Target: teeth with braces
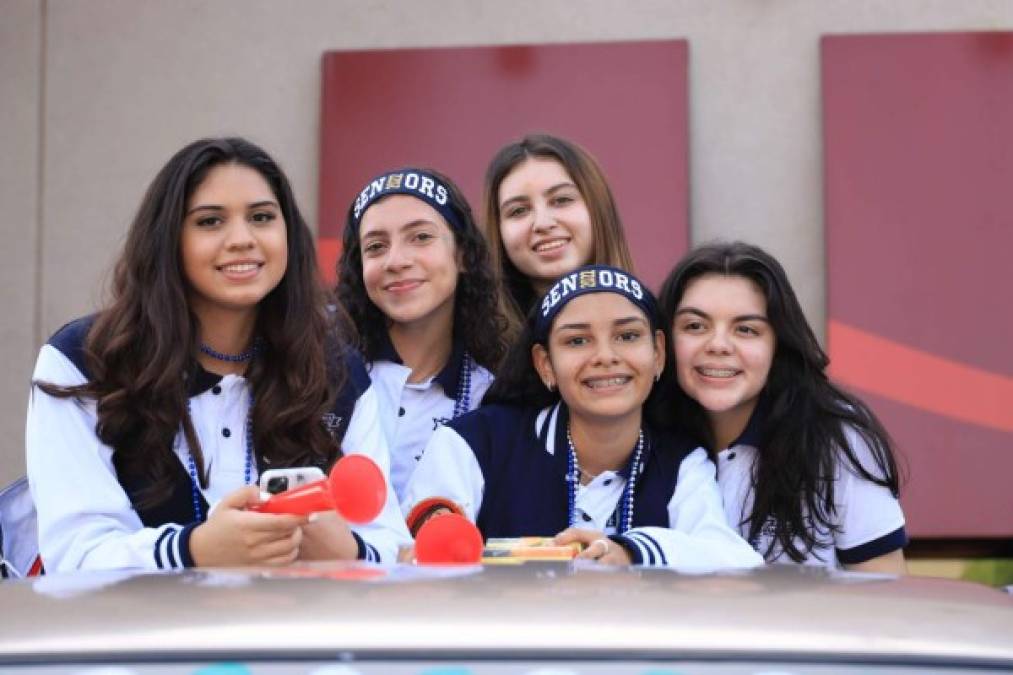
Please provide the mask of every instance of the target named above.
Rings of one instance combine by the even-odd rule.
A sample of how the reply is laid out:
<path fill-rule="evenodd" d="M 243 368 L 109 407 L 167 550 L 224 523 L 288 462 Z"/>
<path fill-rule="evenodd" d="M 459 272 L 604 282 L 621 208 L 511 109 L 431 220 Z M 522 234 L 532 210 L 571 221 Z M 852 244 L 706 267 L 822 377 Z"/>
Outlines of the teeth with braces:
<path fill-rule="evenodd" d="M 711 377 L 731 377 L 737 374 L 738 371 L 731 369 L 713 369 L 701 368 L 700 371 L 703 375 Z"/>
<path fill-rule="evenodd" d="M 614 386 L 619 386 L 629 381 L 629 377 L 622 376 L 618 377 L 614 377 L 605 379 L 587 380 L 587 385 L 592 388 L 600 388 Z"/>

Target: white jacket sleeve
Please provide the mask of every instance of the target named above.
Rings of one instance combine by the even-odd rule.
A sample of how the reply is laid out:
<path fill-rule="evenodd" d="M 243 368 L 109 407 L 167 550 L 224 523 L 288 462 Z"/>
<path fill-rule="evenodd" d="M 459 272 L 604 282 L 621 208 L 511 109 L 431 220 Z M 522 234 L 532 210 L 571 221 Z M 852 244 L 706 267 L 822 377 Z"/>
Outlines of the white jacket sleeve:
<path fill-rule="evenodd" d="M 412 543 L 398 505 L 390 479 L 390 457 L 386 437 L 382 430 L 376 390 L 371 386 L 356 401 L 350 421 L 342 442 L 342 449 L 345 454 L 360 454 L 369 457 L 381 468 L 387 487 L 387 497 L 382 511 L 375 520 L 365 525 L 353 525 L 352 531 L 359 545 L 359 558 L 374 562 L 396 562 L 399 548 Z"/>
<path fill-rule="evenodd" d="M 716 470 L 703 448 L 697 448 L 681 461 L 674 493 L 668 503 L 669 527 L 637 527 L 612 538 L 625 546 L 630 553 L 634 563 L 655 566 L 667 566 L 687 571 L 706 571 L 724 568 L 741 568 L 757 566 L 763 563 L 762 557 L 726 523 L 719 490 L 715 478 Z"/>
<path fill-rule="evenodd" d="M 426 500 L 435 498 L 449 500 L 458 505 L 469 520 L 475 522 L 482 503 L 484 488 L 484 478 L 479 464 L 470 446 L 454 429 L 442 425 L 434 431 L 416 468 L 407 485 L 402 510 L 407 515 L 418 505 Z"/>
<path fill-rule="evenodd" d="M 842 529 L 835 534 L 834 543 L 838 560 L 844 564 L 857 564 L 904 547 L 907 543 L 904 515 L 898 500 L 888 488 L 877 484 L 859 475 L 856 470 L 841 459 L 838 464 L 836 494 L 838 521 Z M 875 475 L 879 474 L 870 449 L 864 440 L 853 427 L 846 427 L 845 434 L 856 458 L 866 470 Z"/>
<path fill-rule="evenodd" d="M 112 461 L 112 449 L 102 443 L 95 434 L 96 418 L 94 404 L 69 398 L 54 398 L 33 386 L 29 400 L 26 430 L 26 456 L 29 484 L 38 515 L 39 547 L 46 571 L 55 572 L 89 569 L 121 569 L 126 568 L 163 569 L 193 566 L 188 545 L 190 533 L 196 524 L 167 524 L 154 528 L 144 527 L 116 476 Z M 85 383 L 85 377 L 57 348 L 47 345 L 41 349 L 32 380 L 67 386 Z"/>

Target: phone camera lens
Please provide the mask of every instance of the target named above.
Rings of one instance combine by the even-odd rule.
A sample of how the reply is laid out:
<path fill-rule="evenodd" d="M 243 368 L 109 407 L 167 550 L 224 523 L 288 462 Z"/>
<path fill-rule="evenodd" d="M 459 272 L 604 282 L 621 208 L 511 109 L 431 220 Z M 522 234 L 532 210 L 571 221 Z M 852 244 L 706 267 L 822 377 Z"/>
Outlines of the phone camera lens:
<path fill-rule="evenodd" d="M 271 494 L 277 494 L 286 491 L 288 488 L 288 478 L 284 476 L 277 476 L 269 479 L 267 483 L 267 492 Z"/>

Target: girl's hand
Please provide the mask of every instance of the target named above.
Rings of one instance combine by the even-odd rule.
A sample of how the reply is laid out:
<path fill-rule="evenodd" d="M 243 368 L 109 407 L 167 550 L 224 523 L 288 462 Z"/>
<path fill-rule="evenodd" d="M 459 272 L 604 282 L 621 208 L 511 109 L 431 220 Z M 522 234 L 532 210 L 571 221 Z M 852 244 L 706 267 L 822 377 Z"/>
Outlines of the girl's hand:
<path fill-rule="evenodd" d="M 303 537 L 302 526 L 307 523 L 307 516 L 258 513 L 244 510 L 260 502 L 259 489 L 255 486 L 246 486 L 226 495 L 210 514 L 208 520 L 194 529 L 190 539 L 190 552 L 198 567 L 212 566 L 283 565 L 293 562 L 298 556 Z"/>
<path fill-rule="evenodd" d="M 352 534 L 348 523 L 334 511 L 316 513 L 307 524 L 302 527 L 303 536 L 298 555 L 298 560 L 356 560 L 358 553 L 358 546 Z"/>
<path fill-rule="evenodd" d="M 414 544 L 409 546 L 403 546 L 399 548 L 397 560 L 398 563 L 411 564 L 415 563 L 415 559 Z"/>
<path fill-rule="evenodd" d="M 583 551 L 575 557 L 585 559 L 590 559 L 602 564 L 613 565 L 630 565 L 632 561 L 627 551 L 620 545 L 610 540 L 603 532 L 578 528 L 568 528 L 554 537 L 554 542 L 558 545 L 564 545 L 579 542 L 584 545 Z"/>

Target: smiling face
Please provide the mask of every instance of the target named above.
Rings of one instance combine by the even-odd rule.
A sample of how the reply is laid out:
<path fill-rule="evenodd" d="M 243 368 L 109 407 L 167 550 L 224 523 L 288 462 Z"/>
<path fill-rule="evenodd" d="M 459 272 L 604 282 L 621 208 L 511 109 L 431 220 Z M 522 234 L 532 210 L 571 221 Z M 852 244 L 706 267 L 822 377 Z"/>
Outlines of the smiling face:
<path fill-rule="evenodd" d="M 744 277 L 706 274 L 688 283 L 676 311 L 672 327 L 677 377 L 683 391 L 702 406 L 708 414 L 716 437 L 732 440 L 744 429 L 766 383 L 775 352 L 776 336 L 767 318 L 766 300 L 760 288 L 752 281 Z"/>
<path fill-rule="evenodd" d="M 393 323 L 405 325 L 438 320 L 452 323 L 455 293 L 460 270 L 454 235 L 446 221 L 436 210 L 421 200 L 405 195 L 391 195 L 371 205 L 363 215 L 360 227 L 360 241 L 364 284 L 368 297 Z"/>
<path fill-rule="evenodd" d="M 279 284 L 287 269 L 288 250 L 286 224 L 276 197 L 266 180 L 255 170 L 240 164 L 222 164 L 211 169 L 193 192 L 187 204 L 180 240 L 181 259 L 191 307 L 197 316 L 206 320 L 211 313 L 222 311 L 255 312 L 258 303 Z"/>
<path fill-rule="evenodd" d="M 664 336 L 661 330 L 653 331 L 646 316 L 635 304 L 617 293 L 601 292 L 582 295 L 570 301 L 555 318 L 545 347 L 537 343 L 532 349 L 533 362 L 543 382 L 558 387 L 560 395 L 570 408 L 571 416 L 617 421 L 629 416 L 639 416 L 643 404 L 664 364 Z"/>
<path fill-rule="evenodd" d="M 535 290 L 542 291 L 557 278 L 588 262 L 591 256 L 593 244 L 592 226 L 588 209 L 583 197 L 571 177 L 560 163 L 552 159 L 531 156 L 516 166 L 500 183 L 497 200 L 499 212 L 500 233 L 506 254 L 517 269 L 530 279 Z"/>

